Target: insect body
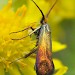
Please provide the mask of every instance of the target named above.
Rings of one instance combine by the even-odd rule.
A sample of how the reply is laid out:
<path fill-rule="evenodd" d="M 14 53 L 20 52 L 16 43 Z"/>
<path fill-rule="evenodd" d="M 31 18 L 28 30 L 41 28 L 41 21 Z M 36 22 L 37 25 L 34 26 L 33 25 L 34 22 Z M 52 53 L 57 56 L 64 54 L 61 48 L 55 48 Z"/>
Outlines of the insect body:
<path fill-rule="evenodd" d="M 52 59 L 52 53 L 51 50 L 52 50 L 51 46 L 52 48 L 51 43 L 51 37 L 50 30 L 48 26 L 48 24 L 45 24 L 41 26 L 39 37 L 38 45 L 38 49 L 36 59 L 36 69 L 37 75 L 52 75 L 53 71 L 54 71 L 54 67 Z"/>
<path fill-rule="evenodd" d="M 34 29 L 31 27 L 30 27 L 33 31 L 31 33 L 24 37 L 19 39 L 12 39 L 15 40 L 20 40 L 27 37 L 28 36 L 32 35 L 33 33 L 37 35 L 37 40 L 38 38 L 37 45 L 36 43 L 37 48 L 35 48 L 29 53 L 25 55 L 25 56 L 18 59 L 16 60 L 19 60 L 23 58 L 26 58 L 30 55 L 36 51 L 37 51 L 36 58 L 36 65 L 35 63 L 36 71 L 37 75 L 52 75 L 54 71 L 54 65 L 52 59 L 52 44 L 51 35 L 51 31 L 49 25 L 48 26 L 46 18 L 49 18 L 48 17 L 48 16 L 55 4 L 56 4 L 57 0 L 56 1 L 50 9 L 47 15 L 46 16 L 46 17 L 45 17 L 42 11 L 34 1 L 32 0 L 33 2 L 37 7 L 40 11 L 42 15 L 42 18 L 40 22 L 41 24 L 41 26 L 36 29 Z M 24 28 L 24 30 L 22 30 L 22 31 L 26 30 Z M 14 32 L 12 33 L 16 33 L 18 32 Z M 21 32 L 21 31 L 17 31 L 20 32 Z M 27 29 L 29 28 L 25 28 Z"/>

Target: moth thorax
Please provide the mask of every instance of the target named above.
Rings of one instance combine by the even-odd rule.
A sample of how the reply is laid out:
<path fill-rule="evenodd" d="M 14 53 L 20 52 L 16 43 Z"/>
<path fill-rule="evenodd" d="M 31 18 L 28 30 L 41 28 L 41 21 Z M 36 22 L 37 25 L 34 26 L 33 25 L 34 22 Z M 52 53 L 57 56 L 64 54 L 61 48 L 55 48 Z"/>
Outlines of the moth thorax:
<path fill-rule="evenodd" d="M 47 23 L 48 18 L 47 20 L 47 18 L 42 18 L 40 22 L 42 25 Z"/>

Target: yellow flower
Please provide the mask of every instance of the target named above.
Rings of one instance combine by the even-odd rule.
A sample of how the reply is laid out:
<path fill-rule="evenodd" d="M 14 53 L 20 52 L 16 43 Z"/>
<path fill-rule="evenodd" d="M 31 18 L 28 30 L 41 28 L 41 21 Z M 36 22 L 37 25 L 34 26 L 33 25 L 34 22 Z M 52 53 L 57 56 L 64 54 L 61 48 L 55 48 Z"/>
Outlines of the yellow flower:
<path fill-rule="evenodd" d="M 0 75 L 10 74 L 11 75 L 22 75 L 20 74 L 27 75 L 25 74 L 30 75 L 36 75 L 36 74 L 33 68 L 35 63 L 35 59 L 34 57 L 32 58 L 30 57 L 26 59 L 22 59 L 15 62 L 15 59 L 17 59 L 21 57 L 25 54 L 29 52 L 30 52 L 31 49 L 35 47 L 36 41 L 37 40 L 33 40 L 36 38 L 31 37 L 33 38 L 28 37 L 23 40 L 18 41 L 14 41 L 10 39 L 13 38 L 18 38 L 16 37 L 21 38 L 23 36 L 27 35 L 28 33 L 27 29 L 25 32 L 16 34 L 12 34 L 10 38 L 10 36 L 9 33 L 15 31 L 17 31 L 29 26 L 29 24 L 33 25 L 35 23 L 32 23 L 36 21 L 41 17 L 37 16 L 40 17 L 35 19 L 36 20 L 30 21 L 30 19 L 31 17 L 32 16 L 34 15 L 34 18 L 35 16 L 34 14 L 32 15 L 29 17 L 27 18 L 26 18 L 30 11 L 28 10 L 29 11 L 27 15 L 25 15 L 26 13 L 26 7 L 27 6 L 23 5 L 16 10 L 18 11 L 14 12 L 15 11 L 11 10 L 12 0 L 8 0 L 8 4 L 0 11 L 0 63 L 1 61 L 0 66 Z M 62 74 L 66 73 L 68 68 L 61 63 L 58 59 L 53 59 L 55 66 L 55 70 L 59 70 L 53 75 L 64 75 Z M 59 43 L 55 41 L 53 41 L 53 52 L 56 52 L 61 50 L 62 49 L 66 48 L 66 45 Z M 29 23 L 26 24 L 27 21 L 29 21 Z M 13 62 L 13 63 L 10 62 L 14 61 Z M 24 21 L 25 19 L 25 23 Z"/>
<path fill-rule="evenodd" d="M 56 72 L 57 71 L 54 75 L 63 75 L 67 72 L 68 68 L 68 67 L 63 65 L 58 59 L 53 59 L 55 67 Z"/>
<path fill-rule="evenodd" d="M 66 45 L 64 44 L 59 43 L 55 41 L 52 41 L 52 44 L 53 48 L 52 46 L 53 52 L 56 52 L 62 50 L 66 48 Z"/>

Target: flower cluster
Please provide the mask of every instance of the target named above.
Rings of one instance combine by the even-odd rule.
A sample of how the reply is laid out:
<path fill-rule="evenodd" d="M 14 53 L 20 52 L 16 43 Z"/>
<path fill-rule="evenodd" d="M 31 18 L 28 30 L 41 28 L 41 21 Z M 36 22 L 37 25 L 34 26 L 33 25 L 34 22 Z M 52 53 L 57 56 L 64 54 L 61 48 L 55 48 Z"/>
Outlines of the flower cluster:
<path fill-rule="evenodd" d="M 10 32 L 17 31 L 29 26 L 29 24 L 33 25 L 34 24 L 32 20 L 31 22 L 26 24 L 27 20 L 31 21 L 30 20 L 30 18 L 32 18 L 31 16 L 29 19 L 29 16 L 26 20 L 25 16 L 27 16 L 26 10 L 27 10 L 27 7 L 24 5 L 23 5 L 16 10 L 16 13 L 12 8 L 12 0 L 8 0 L 8 4 L 2 9 L 0 11 L 0 75 L 10 74 L 11 75 L 22 75 L 20 74 L 27 75 L 25 74 L 30 75 L 36 75 L 36 74 L 33 68 L 35 66 L 33 66 L 35 63 L 35 54 L 30 57 L 26 59 L 22 59 L 17 61 L 14 61 L 14 60 L 19 58 L 25 54 L 29 52 L 30 52 L 31 49 L 35 46 L 36 42 L 35 38 L 33 36 L 32 38 L 28 37 L 23 40 L 15 41 L 10 39 L 13 38 L 21 38 L 21 37 L 26 35 L 31 31 L 26 30 L 25 32 L 16 34 L 9 35 Z M 56 71 L 54 75 L 62 75 L 66 73 L 68 69 L 68 67 L 62 64 L 62 62 L 56 58 L 53 58 L 54 66 L 55 64 L 55 69 L 57 72 Z M 55 52 L 63 50 L 65 47 L 66 49 L 66 45 L 64 44 L 62 44 L 56 41 L 52 41 L 52 44 L 53 52 Z M 27 13 L 31 12 L 28 10 L 29 12 Z M 34 13 L 33 15 L 35 16 Z M 24 21 L 25 19 L 25 22 Z M 34 21 L 35 23 L 35 20 Z M 12 62 L 14 63 L 11 63 Z"/>

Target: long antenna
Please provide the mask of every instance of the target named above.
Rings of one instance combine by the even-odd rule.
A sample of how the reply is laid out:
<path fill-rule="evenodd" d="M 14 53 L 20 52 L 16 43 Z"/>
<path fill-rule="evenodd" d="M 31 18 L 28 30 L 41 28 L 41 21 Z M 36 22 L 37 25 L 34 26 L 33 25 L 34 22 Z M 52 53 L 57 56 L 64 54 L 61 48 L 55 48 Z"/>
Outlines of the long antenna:
<path fill-rule="evenodd" d="M 42 15 L 42 18 L 45 19 L 44 13 L 42 11 L 36 3 L 32 0 L 33 2 L 37 7 L 40 11 Z"/>
<path fill-rule="evenodd" d="M 46 16 L 47 19 L 51 11 L 57 2 L 57 0 L 56 0 L 48 12 Z"/>

